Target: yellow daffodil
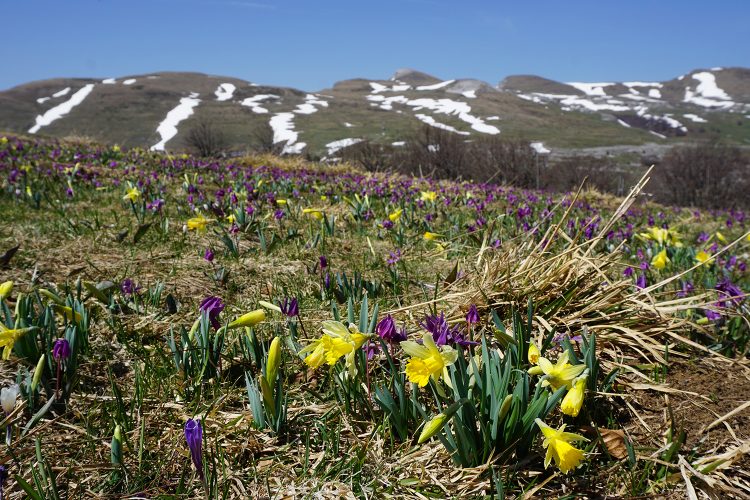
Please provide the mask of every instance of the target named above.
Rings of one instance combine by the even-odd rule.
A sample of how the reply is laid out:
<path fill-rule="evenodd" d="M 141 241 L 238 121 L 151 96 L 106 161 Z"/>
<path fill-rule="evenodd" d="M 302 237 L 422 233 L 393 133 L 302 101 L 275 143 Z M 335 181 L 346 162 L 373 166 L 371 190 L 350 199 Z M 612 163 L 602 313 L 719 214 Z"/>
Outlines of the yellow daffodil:
<path fill-rule="evenodd" d="M 279 337 L 274 337 L 269 348 L 266 366 L 266 380 L 270 387 L 274 387 L 275 382 L 281 360 L 281 350 Z"/>
<path fill-rule="evenodd" d="M 135 202 L 140 198 L 141 194 L 137 186 L 135 186 L 131 184 L 129 188 L 127 191 L 125 196 L 123 196 L 123 200 L 128 200 L 134 203 Z"/>
<path fill-rule="evenodd" d="M 748 234 L 748 236 L 746 238 L 747 241 L 750 242 L 750 234 Z"/>
<path fill-rule="evenodd" d="M 55 312 L 66 319 L 67 321 L 71 321 L 80 322 L 82 319 L 82 315 L 78 312 L 73 310 L 71 307 L 58 304 L 52 304 L 52 307 Z"/>
<path fill-rule="evenodd" d="M 261 309 L 259 309 L 246 313 L 237 318 L 228 324 L 228 328 L 231 329 L 243 327 L 252 327 L 258 324 L 266 319 L 265 311 Z"/>
<path fill-rule="evenodd" d="M 570 389 L 561 402 L 561 410 L 564 414 L 575 417 L 578 415 L 582 406 L 584 398 L 587 379 L 587 376 L 584 374 L 575 381 L 572 389 Z"/>
<path fill-rule="evenodd" d="M 530 341 L 527 356 L 528 362 L 533 365 L 537 365 L 540 357 L 540 352 L 535 342 Z"/>
<path fill-rule="evenodd" d="M 422 430 L 418 439 L 418 444 L 421 444 L 429 439 L 439 432 L 447 422 L 449 418 L 445 413 L 440 413 L 426 422 Z"/>
<path fill-rule="evenodd" d="M 713 258 L 709 254 L 702 250 L 697 253 L 696 253 L 695 257 L 696 261 L 702 264 L 709 264 L 713 262 Z"/>
<path fill-rule="evenodd" d="M 586 368 L 584 364 L 574 365 L 568 363 L 569 357 L 569 353 L 566 349 L 559 357 L 557 361 L 554 365 L 547 358 L 540 356 L 538 359 L 538 366 L 532 367 L 529 371 L 530 374 L 539 374 L 543 373 L 545 376 L 542 381 L 542 387 L 551 386 L 552 390 L 556 390 L 562 387 L 572 388 L 573 382 Z"/>
<path fill-rule="evenodd" d="M 565 432 L 565 423 L 558 429 L 554 429 L 546 424 L 538 418 L 534 420 L 541 430 L 544 437 L 543 445 L 547 450 L 545 458 L 545 468 L 548 467 L 553 459 L 561 472 L 566 473 L 580 465 L 584 457 L 584 452 L 572 446 L 570 443 L 578 441 L 586 441 L 586 438 L 577 434 Z"/>
<path fill-rule="evenodd" d="M 421 194 L 420 200 L 423 201 L 428 201 L 432 202 L 436 201 L 437 197 L 437 193 L 434 191 L 422 191 Z"/>
<path fill-rule="evenodd" d="M 436 383 L 444 372 L 444 368 L 453 364 L 457 359 L 457 352 L 450 346 L 442 346 L 439 350 L 434 341 L 431 333 L 425 332 L 423 338 L 423 345 L 413 341 L 402 341 L 400 344 L 403 350 L 411 357 L 407 363 L 405 372 L 410 382 L 415 383 L 422 387 L 426 386 L 432 378 Z"/>
<path fill-rule="evenodd" d="M 403 212 L 403 209 L 400 208 L 395 211 L 389 214 L 388 217 L 390 221 L 395 223 L 396 222 L 400 219 Z"/>
<path fill-rule="evenodd" d="M 114 145 L 112 149 L 113 152 L 120 152 L 121 150 L 122 149 L 118 146 L 120 145 Z"/>
<path fill-rule="evenodd" d="M 11 293 L 13 288 L 14 282 L 9 280 L 0 284 L 0 301 L 5 299 L 9 297 Z"/>
<path fill-rule="evenodd" d="M 721 232 L 717 231 L 716 231 L 715 235 L 718 241 L 724 244 L 728 243 L 727 242 L 726 238 Z"/>
<path fill-rule="evenodd" d="M 304 214 L 307 214 L 312 216 L 317 220 L 321 221 L 325 218 L 321 210 L 313 208 L 306 208 L 302 210 Z"/>
<path fill-rule="evenodd" d="M 234 224 L 236 218 L 234 214 L 230 214 L 225 217 L 226 221 L 230 224 Z"/>
<path fill-rule="evenodd" d="M 441 235 L 440 234 L 427 231 L 427 232 L 424 233 L 423 238 L 427 241 L 433 241 L 441 237 Z"/>
<path fill-rule="evenodd" d="M 312 368 L 318 368 L 324 363 L 333 366 L 342 356 L 346 356 L 346 363 L 351 377 L 356 374 L 355 356 L 357 351 L 373 335 L 361 333 L 354 324 L 350 324 L 348 328 L 341 322 L 328 320 L 322 323 L 323 335 L 301 350 L 300 354 L 310 353 L 304 359 L 305 363 Z"/>
<path fill-rule="evenodd" d="M 673 231 L 658 227 L 651 227 L 647 233 L 640 233 L 641 238 L 654 241 L 661 246 L 675 246 L 679 247 L 682 246 L 677 234 Z"/>
<path fill-rule="evenodd" d="M 662 249 L 659 253 L 654 256 L 651 262 L 651 264 L 655 269 L 660 270 L 664 269 L 670 261 L 667 255 L 666 249 Z"/>
<path fill-rule="evenodd" d="M 212 220 L 207 219 L 202 215 L 199 214 L 198 216 L 188 219 L 187 226 L 188 230 L 192 231 L 205 232 L 207 226 Z"/>
<path fill-rule="evenodd" d="M 285 199 L 277 199 L 276 202 L 277 205 L 285 205 L 289 202 Z"/>
<path fill-rule="evenodd" d="M 27 333 L 36 329 L 36 327 L 32 327 L 16 329 L 9 329 L 0 323 L 0 345 L 3 349 L 2 356 L 2 360 L 8 360 L 13 349 L 15 342 Z"/>

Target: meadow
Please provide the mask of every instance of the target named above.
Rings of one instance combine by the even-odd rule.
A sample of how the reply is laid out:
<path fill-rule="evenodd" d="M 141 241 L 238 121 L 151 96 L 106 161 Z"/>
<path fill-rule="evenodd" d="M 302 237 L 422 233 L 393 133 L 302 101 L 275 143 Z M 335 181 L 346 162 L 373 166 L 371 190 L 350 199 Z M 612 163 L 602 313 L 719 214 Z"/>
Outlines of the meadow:
<path fill-rule="evenodd" d="M 0 349 L 4 443 L 0 450 L 0 498 L 270 498 L 621 497 L 750 497 L 750 382 L 748 313 L 750 225 L 745 212 L 660 206 L 648 200 L 648 172 L 624 199 L 585 188 L 565 193 L 365 172 L 346 165 L 316 165 L 296 159 L 261 156 L 217 160 L 84 143 L 0 135 Z"/>

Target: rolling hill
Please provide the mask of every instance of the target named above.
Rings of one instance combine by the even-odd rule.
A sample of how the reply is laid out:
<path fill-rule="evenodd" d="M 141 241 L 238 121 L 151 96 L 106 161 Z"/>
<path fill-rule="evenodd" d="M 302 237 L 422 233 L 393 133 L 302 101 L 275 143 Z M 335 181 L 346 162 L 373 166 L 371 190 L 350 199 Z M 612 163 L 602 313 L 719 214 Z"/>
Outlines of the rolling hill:
<path fill-rule="evenodd" d="M 475 79 L 442 79 L 411 69 L 398 70 L 390 79 L 378 80 L 359 78 L 336 82 L 331 88 L 313 92 L 274 86 L 266 86 L 234 78 L 193 73 L 168 72 L 103 79 L 61 78 L 28 83 L 0 92 L 0 130 L 61 137 L 82 136 L 109 143 L 172 150 L 185 149 L 187 132 L 200 122 L 209 123 L 223 134 L 233 149 L 255 148 L 264 137 L 278 144 L 286 153 L 307 153 L 317 156 L 330 156 L 343 147 L 364 140 L 399 145 L 424 123 L 465 137 L 498 136 L 540 143 L 539 150 L 684 142 L 717 136 L 732 144 L 750 145 L 750 69 L 740 68 L 714 68 L 694 71 L 665 82 L 559 82 L 532 75 L 511 76 L 495 85 Z"/>

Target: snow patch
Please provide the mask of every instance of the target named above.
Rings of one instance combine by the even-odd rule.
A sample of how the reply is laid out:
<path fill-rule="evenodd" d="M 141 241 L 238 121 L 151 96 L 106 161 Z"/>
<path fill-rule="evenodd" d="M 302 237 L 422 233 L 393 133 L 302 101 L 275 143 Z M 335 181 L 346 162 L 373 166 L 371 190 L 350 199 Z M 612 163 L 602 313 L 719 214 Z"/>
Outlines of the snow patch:
<path fill-rule="evenodd" d="M 685 90 L 684 102 L 692 103 L 704 107 L 729 108 L 735 104 L 727 93 L 721 89 L 716 85 L 715 76 L 709 72 L 700 72 L 692 74 L 692 78 L 700 82 L 693 91 L 689 86 Z"/>
<path fill-rule="evenodd" d="M 544 147 L 543 142 L 533 142 L 528 145 L 538 154 L 548 154 L 552 151 Z"/>
<path fill-rule="evenodd" d="M 661 134 L 654 131 L 649 131 L 652 135 L 656 136 L 662 139 L 666 139 L 666 136 Z"/>
<path fill-rule="evenodd" d="M 131 85 L 135 83 L 136 81 L 136 79 L 134 79 L 130 78 L 132 79 L 127 79 L 123 81 L 123 85 Z"/>
<path fill-rule="evenodd" d="M 469 91 L 463 92 L 462 95 L 467 98 L 476 98 L 476 92 L 475 90 L 471 90 Z"/>
<path fill-rule="evenodd" d="M 325 145 L 328 150 L 328 157 L 343 148 L 351 146 L 358 143 L 364 139 L 358 138 L 347 138 L 335 141 L 334 141 Z"/>
<path fill-rule="evenodd" d="M 568 82 L 565 84 L 572 86 L 577 89 L 583 92 L 589 96 L 605 96 L 607 95 L 604 90 L 604 87 L 614 85 L 614 83 L 595 83 L 573 82 Z"/>
<path fill-rule="evenodd" d="M 231 99 L 236 89 L 235 85 L 231 83 L 220 83 L 215 93 L 217 101 L 226 101 Z"/>
<path fill-rule="evenodd" d="M 633 81 L 631 82 L 623 82 L 622 84 L 627 87 L 649 87 L 662 88 L 663 84 L 659 82 L 647 82 Z"/>
<path fill-rule="evenodd" d="M 420 86 L 416 87 L 416 90 L 420 91 L 424 91 L 435 90 L 448 86 L 455 82 L 455 80 L 448 80 L 446 81 L 440 82 L 435 84 L 429 85 Z"/>
<path fill-rule="evenodd" d="M 391 145 L 395 147 L 402 147 L 406 145 L 406 142 L 404 141 L 395 141 L 397 142 L 393 142 Z"/>
<path fill-rule="evenodd" d="M 94 84 L 87 84 L 76 92 L 66 101 L 48 110 L 42 115 L 37 115 L 35 125 L 28 130 L 28 133 L 35 134 L 43 127 L 50 125 L 51 123 L 69 113 L 75 107 L 81 103 L 90 93 L 94 89 Z"/>
<path fill-rule="evenodd" d="M 631 125 L 630 125 L 621 119 L 618 119 L 617 122 L 621 125 L 627 128 L 631 128 Z"/>
<path fill-rule="evenodd" d="M 241 103 L 241 105 L 250 107 L 252 111 L 258 114 L 262 114 L 269 113 L 267 109 L 259 105 L 262 101 L 269 99 L 280 99 L 279 95 L 269 94 L 260 94 L 244 99 Z"/>
<path fill-rule="evenodd" d="M 354 125 L 348 122 L 344 122 L 344 126 L 348 128 L 354 127 Z"/>
<path fill-rule="evenodd" d="M 37 103 L 41 104 L 52 98 L 50 97 L 44 97 L 36 99 Z"/>
<path fill-rule="evenodd" d="M 297 105 L 296 109 L 292 112 L 300 114 L 313 114 L 319 110 L 314 106 L 327 107 L 329 102 L 318 99 L 316 95 L 311 94 L 307 94 L 304 103 Z"/>
<path fill-rule="evenodd" d="M 708 121 L 703 118 L 697 115 L 693 114 L 684 114 L 683 116 L 688 119 L 689 119 L 694 122 L 699 123 L 705 123 Z"/>
<path fill-rule="evenodd" d="M 193 109 L 202 101 L 196 97 L 200 95 L 197 93 L 191 93 L 189 97 L 180 98 L 180 103 L 174 108 L 168 112 L 164 120 L 159 125 L 156 131 L 161 136 L 161 140 L 149 149 L 153 151 L 163 151 L 167 142 L 177 135 L 178 131 L 177 126 L 180 122 L 186 119 L 193 114 Z"/>
<path fill-rule="evenodd" d="M 648 96 L 657 99 L 660 99 L 662 96 L 660 90 L 656 89 L 657 88 L 651 88 L 653 89 L 649 89 Z"/>
<path fill-rule="evenodd" d="M 66 95 L 70 92 L 71 88 L 69 87 L 67 87 L 58 92 L 53 94 L 52 97 L 55 98 L 61 97 Z"/>
<path fill-rule="evenodd" d="M 277 113 L 270 119 L 269 124 L 273 131 L 273 140 L 274 144 L 281 142 L 285 142 L 282 152 L 284 154 L 300 154 L 307 145 L 303 142 L 297 142 L 298 134 L 294 129 L 294 120 L 295 116 L 293 112 Z"/>
<path fill-rule="evenodd" d="M 116 82 L 115 78 L 109 78 L 102 80 L 101 84 L 115 84 Z"/>
<path fill-rule="evenodd" d="M 462 131 L 458 130 L 451 126 L 438 122 L 432 117 L 428 115 L 420 114 L 415 114 L 416 118 L 425 123 L 434 127 L 452 132 L 461 135 L 469 135 L 469 132 Z"/>

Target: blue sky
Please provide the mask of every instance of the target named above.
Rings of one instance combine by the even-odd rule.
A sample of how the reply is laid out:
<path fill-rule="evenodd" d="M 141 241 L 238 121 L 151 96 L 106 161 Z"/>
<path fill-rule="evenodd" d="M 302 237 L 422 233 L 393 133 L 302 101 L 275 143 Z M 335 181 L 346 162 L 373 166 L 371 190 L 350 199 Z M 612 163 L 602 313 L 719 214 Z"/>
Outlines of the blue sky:
<path fill-rule="evenodd" d="M 666 80 L 696 68 L 750 65 L 750 2 L 744 1 L 553 1 L 403 0 L 399 1 L 253 0 L 0 0 L 4 20 L 0 34 L 0 55 L 4 62 L 0 78 L 0 90 L 32 80 L 56 77 L 115 77 L 166 70 L 194 71 L 236 77 L 259 83 L 288 86 L 314 91 L 329 87 L 336 81 L 356 77 L 388 79 L 397 68 L 412 67 L 443 78 L 476 77 L 494 84 L 510 74 L 536 74 L 561 81 Z"/>

